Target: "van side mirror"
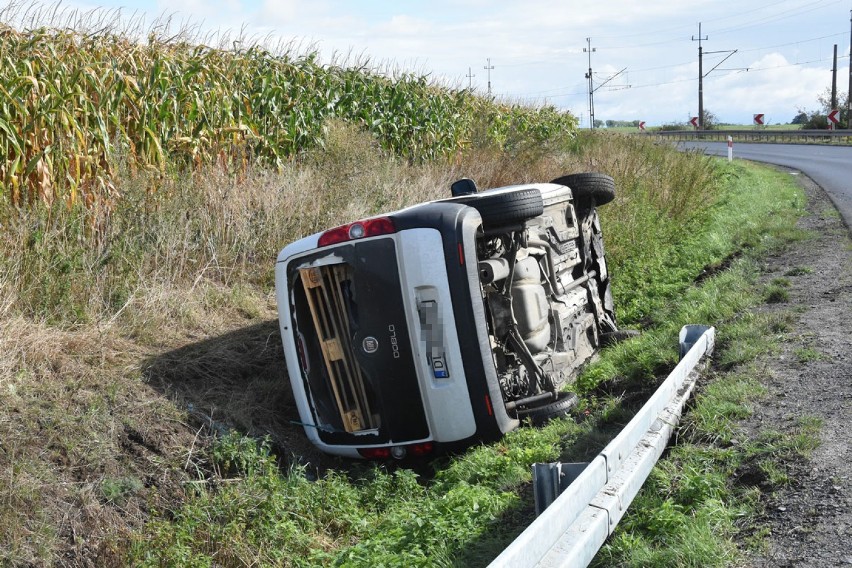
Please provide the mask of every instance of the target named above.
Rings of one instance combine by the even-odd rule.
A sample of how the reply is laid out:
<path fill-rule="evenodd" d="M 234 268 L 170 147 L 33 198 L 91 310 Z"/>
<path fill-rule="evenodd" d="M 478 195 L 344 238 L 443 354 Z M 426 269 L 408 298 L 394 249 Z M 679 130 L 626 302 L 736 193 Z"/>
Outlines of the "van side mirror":
<path fill-rule="evenodd" d="M 467 195 L 475 193 L 478 191 L 475 183 L 472 179 L 467 178 L 463 178 L 458 180 L 451 185 L 451 192 L 453 197 Z"/>

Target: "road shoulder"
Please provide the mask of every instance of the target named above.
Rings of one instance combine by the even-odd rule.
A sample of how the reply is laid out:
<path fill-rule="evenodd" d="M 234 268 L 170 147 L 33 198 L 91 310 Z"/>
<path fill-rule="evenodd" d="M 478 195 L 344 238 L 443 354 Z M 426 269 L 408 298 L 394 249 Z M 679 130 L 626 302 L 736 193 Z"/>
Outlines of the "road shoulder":
<path fill-rule="evenodd" d="M 801 182 L 807 197 L 807 212 L 797 226 L 813 234 L 811 238 L 793 244 L 765 259 L 764 276 L 766 282 L 788 281 L 789 301 L 766 304 L 759 309 L 792 312 L 792 326 L 781 340 L 778 352 L 764 357 L 758 364 L 765 368 L 767 395 L 757 404 L 752 416 L 740 425 L 748 437 L 756 437 L 771 431 L 793 434 L 806 420 L 819 425 L 819 445 L 807 459 L 784 464 L 789 483 L 765 498 L 765 512 L 757 523 L 769 529 L 768 543 L 765 549 L 748 557 L 747 565 L 764 567 L 852 565 L 852 454 L 850 440 L 852 424 L 852 265 L 852 244 L 849 231 L 823 190 L 809 179 L 801 175 Z"/>

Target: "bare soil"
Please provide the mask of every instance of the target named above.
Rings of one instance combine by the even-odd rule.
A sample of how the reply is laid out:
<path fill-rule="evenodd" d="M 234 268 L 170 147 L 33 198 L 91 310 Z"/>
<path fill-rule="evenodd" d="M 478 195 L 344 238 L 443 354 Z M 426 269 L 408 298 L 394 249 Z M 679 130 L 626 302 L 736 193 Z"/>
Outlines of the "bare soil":
<path fill-rule="evenodd" d="M 747 565 L 759 567 L 852 566 L 852 445 L 849 440 L 852 429 L 852 243 L 849 232 L 824 192 L 808 178 L 800 177 L 808 199 L 807 213 L 799 222 L 799 227 L 811 233 L 814 237 L 794 244 L 764 260 L 765 280 L 785 279 L 789 281 L 789 301 L 764 305 L 761 309 L 793 311 L 792 331 L 783 338 L 779 351 L 760 360 L 769 372 L 766 384 L 768 394 L 757 406 L 753 415 L 741 425 L 748 435 L 754 437 L 770 431 L 797 433 L 803 419 L 818 418 L 820 446 L 807 458 L 783 464 L 791 482 L 765 497 L 765 512 L 756 524 L 770 530 L 767 547 L 748 558 Z"/>

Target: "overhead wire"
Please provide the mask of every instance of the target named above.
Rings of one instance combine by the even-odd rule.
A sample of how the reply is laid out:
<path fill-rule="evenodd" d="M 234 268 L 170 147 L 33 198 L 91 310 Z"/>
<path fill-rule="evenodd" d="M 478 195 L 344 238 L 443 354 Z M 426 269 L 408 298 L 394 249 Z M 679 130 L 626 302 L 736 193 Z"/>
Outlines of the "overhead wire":
<path fill-rule="evenodd" d="M 819 9 L 843 2 L 845 0 L 816 0 L 804 6 L 798 6 L 763 19 L 747 21 L 730 27 L 712 31 L 714 35 L 721 35 L 749 28 L 768 24 L 815 11 Z M 684 41 L 683 36 L 663 40 L 644 43 L 621 45 L 597 46 L 601 50 L 632 49 L 662 45 Z M 731 16 L 702 20 L 702 22 L 713 22 L 740 16 L 744 13 L 753 13 L 783 3 L 782 1 Z M 595 36 L 596 39 L 617 37 L 621 38 L 634 36 L 626 35 L 620 36 Z M 683 25 L 672 29 L 685 29 L 692 26 Z M 656 35 L 661 32 L 652 33 L 648 35 Z"/>
<path fill-rule="evenodd" d="M 738 50 L 741 53 L 747 53 L 807 43 L 835 37 L 844 36 L 849 34 L 849 32 L 842 32 L 831 34 L 784 43 L 767 46 Z M 674 69 L 696 63 L 693 60 L 683 62 L 658 66 L 628 70 L 634 74 L 650 71 L 656 71 L 670 69 Z M 555 91 L 558 91 L 567 87 L 555 87 L 555 88 L 539 91 L 516 94 L 509 96 L 534 97 L 542 95 L 547 95 Z M 791 66 L 806 64 L 825 61 L 825 59 L 821 59 L 793 64 Z M 630 88 L 639 88 L 637 85 Z M 749 70 L 754 70 L 757 68 L 752 68 Z"/>
<path fill-rule="evenodd" d="M 664 32 L 686 29 L 692 29 L 695 24 L 689 23 L 665 28 L 640 32 L 630 34 L 608 35 L 595 35 L 596 39 L 626 38 L 633 37 L 639 37 L 649 35 L 657 35 Z M 708 19 L 703 21 L 710 22 L 719 21 L 739 17 L 743 15 L 760 11 L 786 3 L 793 0 L 782 0 L 744 11 L 738 11 L 737 13 Z"/>
<path fill-rule="evenodd" d="M 587 95 L 587 91 L 570 91 L 566 92 L 552 92 L 543 97 L 515 95 L 508 95 L 514 98 L 525 100 L 537 100 L 542 98 L 553 99 Z M 775 66 L 756 68 L 751 68 L 747 71 L 753 73 L 820 63 L 824 63 L 831 60 L 828 58 L 821 58 L 806 61 Z M 646 84 L 630 85 L 631 90 L 636 89 L 643 89 L 659 87 L 691 82 L 697 82 L 697 77 L 685 77 L 685 78 Z M 714 80 L 744 72 L 739 70 L 731 70 L 708 78 Z M 842 56 L 838 56 L 838 59 L 849 58 L 849 54 Z M 550 91 L 558 91 L 558 89 L 554 89 Z"/>

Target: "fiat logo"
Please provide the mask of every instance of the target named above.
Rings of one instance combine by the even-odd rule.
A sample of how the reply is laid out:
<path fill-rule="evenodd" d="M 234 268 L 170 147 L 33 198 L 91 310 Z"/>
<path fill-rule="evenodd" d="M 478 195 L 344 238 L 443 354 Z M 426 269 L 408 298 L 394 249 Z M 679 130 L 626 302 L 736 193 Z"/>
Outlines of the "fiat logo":
<path fill-rule="evenodd" d="M 364 352 L 370 354 L 374 353 L 378 350 L 379 346 L 378 341 L 375 337 L 369 336 L 364 338 L 362 342 L 362 348 Z"/>

